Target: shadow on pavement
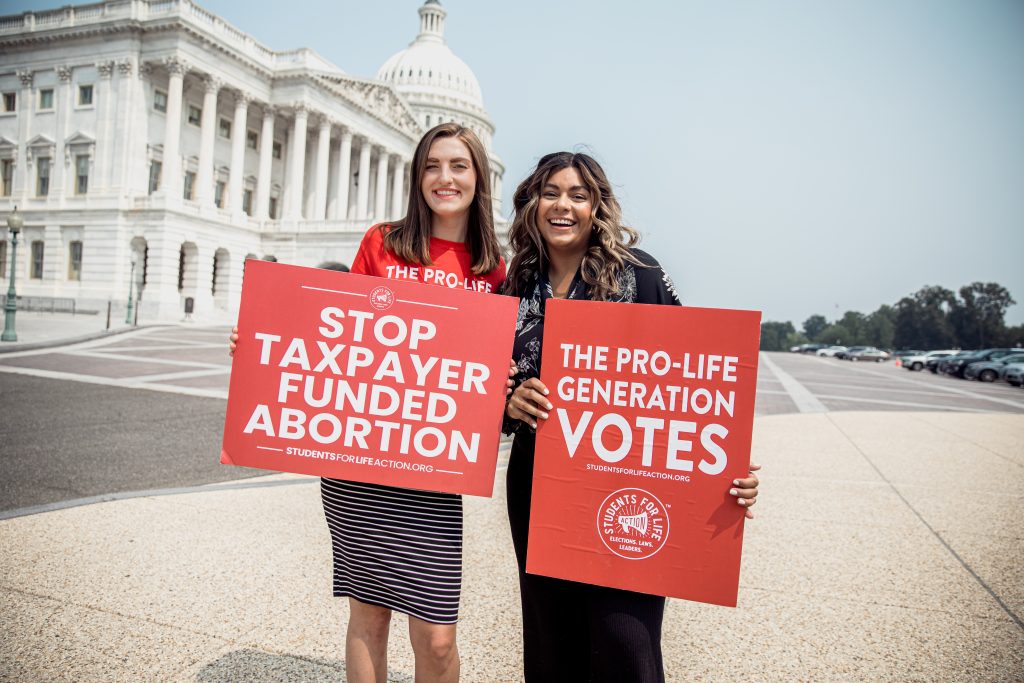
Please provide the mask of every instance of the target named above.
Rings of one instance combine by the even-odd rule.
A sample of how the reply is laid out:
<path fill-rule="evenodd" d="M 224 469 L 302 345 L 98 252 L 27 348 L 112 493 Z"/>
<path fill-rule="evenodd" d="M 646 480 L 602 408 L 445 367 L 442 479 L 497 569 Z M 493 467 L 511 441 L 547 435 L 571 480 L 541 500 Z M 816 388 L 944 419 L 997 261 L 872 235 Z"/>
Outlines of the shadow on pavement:
<path fill-rule="evenodd" d="M 283 682 L 302 681 L 333 682 L 342 683 L 346 680 L 344 660 L 309 659 L 273 654 L 251 649 L 244 649 L 228 653 L 204 666 L 197 674 L 196 680 L 202 683 L 223 683 L 239 681 Z M 411 682 L 411 678 L 402 681 Z"/>

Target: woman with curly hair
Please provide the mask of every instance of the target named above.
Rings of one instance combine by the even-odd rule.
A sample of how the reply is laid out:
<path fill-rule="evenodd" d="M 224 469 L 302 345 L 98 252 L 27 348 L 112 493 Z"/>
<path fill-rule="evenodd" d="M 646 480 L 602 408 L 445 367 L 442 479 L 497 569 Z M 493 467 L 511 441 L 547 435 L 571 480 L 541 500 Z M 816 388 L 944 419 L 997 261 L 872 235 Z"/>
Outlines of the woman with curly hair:
<path fill-rule="evenodd" d="M 506 405 L 504 430 L 515 435 L 507 476 L 507 506 L 518 565 L 523 615 L 524 664 L 526 683 L 557 681 L 664 682 L 660 640 L 665 598 L 657 596 L 534 575 L 525 572 L 532 487 L 536 426 L 553 408 L 547 387 L 539 380 L 545 305 L 550 298 L 672 305 L 680 305 L 672 281 L 653 257 L 635 247 L 639 234 L 622 223 L 621 210 L 602 167 L 587 154 L 559 152 L 542 157 L 534 171 L 518 187 L 513 198 L 515 216 L 509 233 L 513 254 L 503 292 L 521 297 L 513 355 L 518 371 L 515 388 Z M 739 504 L 749 509 L 756 500 L 758 479 L 752 474 L 730 489 Z"/>

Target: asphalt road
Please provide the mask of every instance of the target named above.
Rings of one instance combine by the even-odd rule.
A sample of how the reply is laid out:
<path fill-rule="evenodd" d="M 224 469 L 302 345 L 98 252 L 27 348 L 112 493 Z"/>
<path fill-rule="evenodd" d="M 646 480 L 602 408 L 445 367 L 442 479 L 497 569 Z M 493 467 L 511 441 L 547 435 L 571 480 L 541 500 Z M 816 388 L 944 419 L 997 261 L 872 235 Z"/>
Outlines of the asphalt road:
<path fill-rule="evenodd" d="M 221 465 L 219 459 L 230 360 L 226 352 L 226 329 L 152 328 L 74 346 L 0 354 L 0 512 L 113 493 L 183 487 L 264 475 L 264 471 Z"/>
<path fill-rule="evenodd" d="M 799 412 L 869 411 L 1003 412 L 1024 413 L 1024 390 L 1002 383 L 985 383 L 932 374 L 928 370 L 915 372 L 895 366 L 894 362 L 872 363 L 854 362 L 794 353 L 762 353 L 759 368 L 756 410 L 758 415 L 781 414 Z"/>
<path fill-rule="evenodd" d="M 223 400 L 9 374 L 0 377 L 0 412 L 4 417 L 0 426 L 0 440 L 3 444 L 0 460 L 0 511 L 117 492 L 189 486 L 265 474 L 265 472 L 219 464 L 220 442 L 226 404 Z"/>
<path fill-rule="evenodd" d="M 0 354 L 0 512 L 113 493 L 191 486 L 264 475 L 263 471 L 220 465 L 219 458 L 230 366 L 226 350 L 227 328 L 147 328 L 87 343 L 36 351 Z M 1024 391 L 1001 384 L 987 384 L 898 369 L 891 363 L 858 363 L 787 353 L 765 353 L 760 356 L 756 415 L 840 411 L 1024 412 Z"/>

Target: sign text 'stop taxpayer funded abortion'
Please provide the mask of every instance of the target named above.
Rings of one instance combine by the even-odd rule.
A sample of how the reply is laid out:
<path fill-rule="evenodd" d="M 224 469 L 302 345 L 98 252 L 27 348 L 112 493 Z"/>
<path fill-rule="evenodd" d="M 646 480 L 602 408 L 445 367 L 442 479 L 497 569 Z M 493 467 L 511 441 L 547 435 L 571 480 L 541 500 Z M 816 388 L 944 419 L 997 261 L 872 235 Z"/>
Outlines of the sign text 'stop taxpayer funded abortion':
<path fill-rule="evenodd" d="M 239 341 L 233 360 L 221 461 L 229 464 L 426 490 L 491 496 L 517 306 L 517 299 L 418 283 L 251 260 L 247 262 L 239 320 Z"/>
<path fill-rule="evenodd" d="M 541 376 L 554 408 L 537 433 L 527 572 L 588 583 L 730 606 L 736 604 L 745 509 L 728 493 L 734 479 L 748 476 L 757 371 L 760 312 L 633 304 L 549 300 L 546 314 Z"/>

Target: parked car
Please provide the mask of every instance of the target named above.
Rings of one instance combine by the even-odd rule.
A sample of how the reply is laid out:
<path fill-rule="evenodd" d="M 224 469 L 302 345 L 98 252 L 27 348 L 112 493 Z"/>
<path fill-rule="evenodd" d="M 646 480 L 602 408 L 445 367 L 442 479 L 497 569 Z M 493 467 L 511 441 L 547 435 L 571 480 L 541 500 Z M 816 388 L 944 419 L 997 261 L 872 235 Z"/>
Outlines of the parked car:
<path fill-rule="evenodd" d="M 926 352 L 922 350 L 898 350 L 894 351 L 890 354 L 892 358 L 902 360 L 907 357 L 912 356 L 921 355 Z"/>
<path fill-rule="evenodd" d="M 815 343 L 813 344 L 809 343 L 807 344 L 802 344 L 798 347 L 795 347 L 799 353 L 808 353 L 812 354 L 816 352 L 820 349 L 825 348 L 829 346 L 828 344 L 823 344 Z"/>
<path fill-rule="evenodd" d="M 1013 386 L 1020 386 L 1024 385 L 1024 363 L 1012 363 L 1005 366 L 1001 372 L 1001 379 Z"/>
<path fill-rule="evenodd" d="M 902 363 L 903 367 L 910 371 L 919 371 L 925 368 L 930 360 L 936 359 L 936 363 L 943 358 L 960 353 L 955 350 L 935 350 L 915 355 L 907 356 L 902 359 Z"/>
<path fill-rule="evenodd" d="M 992 382 L 999 378 L 1001 370 L 1008 364 L 1024 362 L 1024 352 L 1017 352 L 1002 356 L 997 359 L 972 363 L 966 366 L 963 372 L 964 379 L 976 379 L 983 382 Z"/>
<path fill-rule="evenodd" d="M 890 355 L 886 352 L 874 347 L 868 347 L 855 351 L 848 351 L 846 355 L 847 359 L 853 361 L 870 361 L 881 362 L 889 359 Z"/>
<path fill-rule="evenodd" d="M 834 357 L 837 358 L 846 360 L 851 353 L 869 348 L 870 347 L 864 346 L 852 346 L 843 351 L 837 352 Z"/>
<path fill-rule="evenodd" d="M 817 350 L 816 355 L 820 357 L 834 357 L 838 353 L 847 351 L 849 347 L 843 346 L 839 346 L 837 345 Z"/>
<path fill-rule="evenodd" d="M 971 354 L 961 354 L 956 356 L 952 356 L 939 363 L 939 372 L 962 378 L 967 367 L 972 363 L 997 359 L 1015 352 L 1015 349 L 1003 349 L 995 348 L 978 351 Z"/>
<path fill-rule="evenodd" d="M 950 360 L 965 356 L 973 356 L 978 350 L 961 350 L 952 355 L 942 358 L 929 359 L 925 366 L 933 373 L 940 374 L 944 374 L 944 366 L 943 364 Z"/>

